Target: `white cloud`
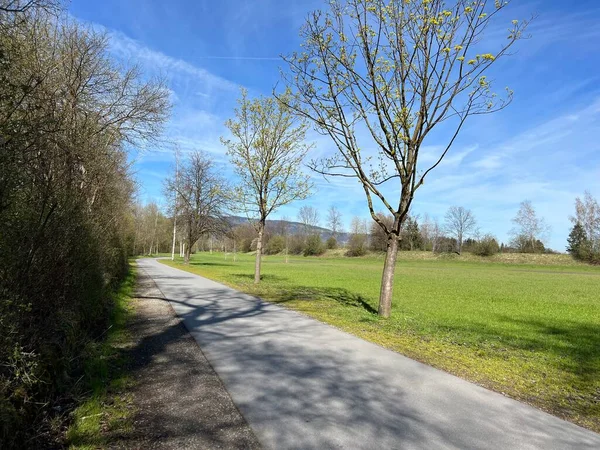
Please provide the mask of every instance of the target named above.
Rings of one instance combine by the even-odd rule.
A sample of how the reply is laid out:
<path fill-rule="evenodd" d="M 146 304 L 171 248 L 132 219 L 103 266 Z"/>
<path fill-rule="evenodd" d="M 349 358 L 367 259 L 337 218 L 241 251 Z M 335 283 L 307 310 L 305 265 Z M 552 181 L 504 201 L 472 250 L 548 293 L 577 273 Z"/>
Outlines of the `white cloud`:
<path fill-rule="evenodd" d="M 118 58 L 125 61 L 139 64 L 147 70 L 165 74 L 167 78 L 186 77 L 198 85 L 203 87 L 202 92 L 217 90 L 236 91 L 239 89 L 239 85 L 214 74 L 203 68 L 198 67 L 183 60 L 174 58 L 163 53 L 152 49 L 118 31 L 112 30 L 105 30 L 110 39 L 110 51 Z"/>

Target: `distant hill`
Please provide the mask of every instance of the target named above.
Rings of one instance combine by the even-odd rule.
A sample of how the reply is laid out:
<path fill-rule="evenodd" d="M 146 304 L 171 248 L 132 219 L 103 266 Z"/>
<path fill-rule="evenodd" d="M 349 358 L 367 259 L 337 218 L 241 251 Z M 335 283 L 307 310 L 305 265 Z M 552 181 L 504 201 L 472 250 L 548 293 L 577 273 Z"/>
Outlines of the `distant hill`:
<path fill-rule="evenodd" d="M 273 220 L 267 220 L 266 225 L 269 231 L 277 233 L 278 230 L 287 229 L 290 234 L 299 234 L 303 232 L 305 227 L 304 224 L 295 221 Z M 319 234 L 323 240 L 327 240 L 333 234 L 331 230 L 326 228 L 321 227 L 309 226 L 309 234 Z M 228 219 L 231 225 L 234 226 L 245 224 L 251 222 L 248 218 L 240 216 L 230 216 Z M 348 241 L 349 237 L 349 233 L 337 233 L 337 239 L 339 243 L 344 243 Z"/>

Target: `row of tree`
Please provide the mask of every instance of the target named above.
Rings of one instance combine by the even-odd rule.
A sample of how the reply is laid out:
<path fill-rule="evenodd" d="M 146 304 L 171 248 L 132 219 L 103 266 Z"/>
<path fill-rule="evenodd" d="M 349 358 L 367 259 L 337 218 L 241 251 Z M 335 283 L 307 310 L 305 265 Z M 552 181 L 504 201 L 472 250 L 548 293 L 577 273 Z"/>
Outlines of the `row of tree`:
<path fill-rule="evenodd" d="M 155 204 L 150 204 L 145 208 L 138 208 L 139 223 L 136 229 L 135 249 L 140 253 L 166 251 L 170 248 L 175 252 L 175 246 L 185 257 L 187 263 L 195 244 L 196 248 L 246 252 L 252 251 L 261 254 L 275 254 L 279 253 L 313 255 L 321 254 L 327 249 L 334 249 L 342 245 L 348 247 L 347 256 L 363 256 L 368 250 L 386 252 L 388 236 L 377 222 L 353 217 L 350 233 L 343 233 L 341 212 L 333 205 L 328 208 L 322 223 L 317 207 L 305 205 L 300 208 L 295 223 L 290 222 L 288 218 L 267 222 L 266 217 L 263 224 L 249 219 L 247 223 L 236 226 L 229 215 L 231 210 L 239 210 L 239 204 L 231 205 L 239 199 L 239 195 L 222 179 L 216 177 L 208 156 L 200 152 L 194 152 L 186 162 L 179 162 L 175 175 L 166 182 L 166 191 L 175 199 L 180 232 L 171 240 L 173 221 L 167 220 L 158 210 Z M 546 251 L 544 243 L 549 229 L 538 215 L 529 201 L 524 201 L 513 221 L 515 226 L 510 233 L 512 237 L 508 245 L 500 245 L 494 236 L 481 234 L 473 212 L 459 205 L 449 208 L 442 223 L 426 215 L 422 218 L 408 216 L 399 237 L 398 250 L 424 250 L 436 252 L 455 252 L 460 254 L 464 250 L 483 255 L 490 255 L 501 250 L 528 253 L 537 253 Z M 394 216 L 376 213 L 380 222 L 391 226 Z M 208 192 L 203 201 L 195 200 L 194 195 L 200 196 L 202 191 Z M 190 238 L 189 229 L 194 230 Z"/>
<path fill-rule="evenodd" d="M 450 3 L 440 0 L 416 1 L 392 0 L 331 0 L 327 10 L 311 12 L 301 30 L 302 50 L 283 58 L 289 66 L 282 73 L 287 90 L 270 98 L 249 99 L 244 91 L 234 118 L 226 123 L 231 135 L 222 139 L 240 181 L 234 188 L 233 203 L 255 220 L 258 235 L 254 281 L 259 282 L 266 218 L 280 206 L 307 196 L 311 189 L 310 180 L 300 169 L 302 160 L 309 148 L 303 141 L 309 124 L 335 144 L 336 154 L 309 163 L 309 167 L 324 176 L 356 178 L 363 188 L 370 214 L 387 238 L 386 256 L 383 270 L 378 314 L 385 317 L 390 316 L 396 258 L 401 235 L 405 227 L 416 191 L 447 154 L 468 118 L 501 110 L 511 101 L 512 93 L 508 88 L 505 97 L 494 92 L 486 73 L 522 36 L 528 22 L 510 21 L 506 37 L 500 39 L 494 53 L 485 52 L 481 47 L 486 28 L 494 27 L 509 2 L 460 0 Z M 220 227 L 218 223 L 198 225 L 200 205 L 190 202 L 190 192 L 176 177 L 168 183 L 178 217 L 183 214 L 188 237 L 196 237 L 195 231 Z M 419 157 L 422 145 L 435 128 L 441 123 L 450 133 L 446 145 L 432 164 L 425 167 Z M 378 213 L 380 207 L 393 218 L 391 222 L 383 221 Z M 357 128 L 366 131 L 367 138 L 356 133 Z M 384 190 L 392 182 L 393 189 Z"/>
<path fill-rule="evenodd" d="M 0 448 L 46 448 L 52 415 L 72 403 L 78 389 L 82 389 L 83 362 L 87 343 L 105 333 L 112 304 L 112 291 L 128 272 L 127 258 L 133 239 L 132 198 L 134 183 L 129 173 L 126 145 L 155 139 L 169 114 L 169 92 L 158 82 L 144 80 L 136 68 L 124 69 L 109 57 L 107 37 L 60 17 L 57 5 L 44 1 L 0 0 L 0 423 Z"/>

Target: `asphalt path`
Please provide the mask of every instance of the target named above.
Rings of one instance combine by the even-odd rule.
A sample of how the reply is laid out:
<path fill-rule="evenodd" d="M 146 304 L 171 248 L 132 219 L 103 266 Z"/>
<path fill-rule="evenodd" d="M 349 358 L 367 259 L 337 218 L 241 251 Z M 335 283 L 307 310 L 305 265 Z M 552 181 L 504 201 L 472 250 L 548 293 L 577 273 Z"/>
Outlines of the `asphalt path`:
<path fill-rule="evenodd" d="M 154 280 L 199 345 L 264 448 L 281 450 L 294 449 L 600 449 L 600 435 L 521 403 L 353 336 L 303 315 L 239 292 L 216 282 L 164 265 L 153 259 L 142 259 L 137 262 Z"/>

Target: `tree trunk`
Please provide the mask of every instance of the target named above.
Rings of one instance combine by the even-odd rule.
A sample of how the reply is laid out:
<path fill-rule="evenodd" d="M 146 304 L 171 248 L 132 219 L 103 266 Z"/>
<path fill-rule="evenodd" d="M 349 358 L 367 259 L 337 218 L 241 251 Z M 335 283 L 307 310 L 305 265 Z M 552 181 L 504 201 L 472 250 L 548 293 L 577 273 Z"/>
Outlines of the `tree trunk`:
<path fill-rule="evenodd" d="M 186 246 L 184 242 L 184 260 L 185 264 L 189 264 L 190 260 L 191 250 L 191 245 Z"/>
<path fill-rule="evenodd" d="M 386 257 L 383 270 L 381 287 L 378 314 L 383 317 L 386 318 L 390 317 L 393 289 L 395 268 L 398 248 L 398 241 L 397 236 L 393 235 L 388 236 L 388 241 L 386 253 Z"/>
<path fill-rule="evenodd" d="M 265 222 L 261 220 L 258 225 L 258 235 L 256 251 L 254 283 L 257 284 L 260 282 L 261 262 L 262 249 L 265 224 Z"/>
<path fill-rule="evenodd" d="M 188 237 L 187 242 L 184 242 L 184 260 L 185 264 L 189 264 L 190 261 L 190 257 L 193 244 L 192 241 L 192 234 L 190 230 L 191 226 L 188 229 Z"/>

